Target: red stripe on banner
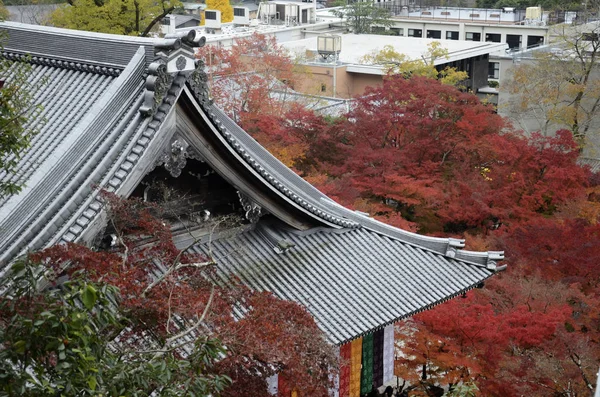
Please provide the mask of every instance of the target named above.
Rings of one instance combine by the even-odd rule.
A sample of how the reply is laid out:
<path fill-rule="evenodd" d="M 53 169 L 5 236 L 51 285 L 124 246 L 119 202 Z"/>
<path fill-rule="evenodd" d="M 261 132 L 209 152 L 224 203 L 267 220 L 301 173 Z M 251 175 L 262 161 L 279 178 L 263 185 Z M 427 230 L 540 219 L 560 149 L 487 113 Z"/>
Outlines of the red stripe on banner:
<path fill-rule="evenodd" d="M 349 397 L 350 391 L 350 374 L 351 352 L 351 343 L 346 343 L 340 347 L 340 364 L 339 387 L 339 397 Z"/>

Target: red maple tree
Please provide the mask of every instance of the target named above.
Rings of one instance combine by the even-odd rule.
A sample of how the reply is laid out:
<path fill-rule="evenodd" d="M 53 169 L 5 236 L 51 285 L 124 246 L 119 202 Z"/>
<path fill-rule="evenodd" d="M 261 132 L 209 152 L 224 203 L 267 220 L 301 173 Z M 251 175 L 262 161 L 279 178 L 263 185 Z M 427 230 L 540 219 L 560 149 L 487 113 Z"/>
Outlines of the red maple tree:
<path fill-rule="evenodd" d="M 198 50 L 197 57 L 203 61 L 208 74 L 211 93 L 216 102 L 227 114 L 244 127 L 266 115 L 280 115 L 286 111 L 289 103 L 286 94 L 299 76 L 296 72 L 298 67 L 286 53 L 285 49 L 278 44 L 274 36 L 270 36 L 254 33 L 248 37 L 236 38 L 230 48 L 210 44 Z"/>
<path fill-rule="evenodd" d="M 218 373 L 230 376 L 234 383 L 223 395 L 239 395 L 239 389 L 243 389 L 245 394 L 255 396 L 267 395 L 266 378 L 279 372 L 288 379 L 289 387 L 301 389 L 310 395 L 326 395 L 337 364 L 333 349 L 306 309 L 293 302 L 280 300 L 270 293 L 250 290 L 230 275 L 226 276 L 218 272 L 215 259 L 177 248 L 173 241 L 169 222 L 157 216 L 161 210 L 159 206 L 134 199 L 125 200 L 103 192 L 109 215 L 109 230 L 114 234 L 115 244 L 112 249 L 103 251 L 76 244 L 58 245 L 35 254 L 31 258 L 68 274 L 83 270 L 92 281 L 100 281 L 119 287 L 121 299 L 120 304 L 133 321 L 127 331 L 120 335 L 120 340 L 144 340 L 149 338 L 163 348 L 176 346 L 201 335 L 217 338 L 226 346 L 227 354 L 215 365 Z"/>
<path fill-rule="evenodd" d="M 476 96 L 422 77 L 406 79 L 399 76 L 389 76 L 381 87 L 368 89 L 365 95 L 356 99 L 352 110 L 343 117 L 332 121 L 316 115 L 303 114 L 298 118 L 286 113 L 287 122 L 281 121 L 274 136 L 292 137 L 304 144 L 304 151 L 298 154 L 297 162 L 301 172 L 326 193 L 346 205 L 372 214 L 391 224 L 427 233 L 461 233 L 468 230 L 483 231 L 531 218 L 553 214 L 560 205 L 584 193 L 582 189 L 587 179 L 586 171 L 577 165 L 578 147 L 568 132 L 560 130 L 555 137 L 523 136 L 514 131 L 490 106 L 481 103 Z M 261 134 L 272 136 L 266 127 Z"/>

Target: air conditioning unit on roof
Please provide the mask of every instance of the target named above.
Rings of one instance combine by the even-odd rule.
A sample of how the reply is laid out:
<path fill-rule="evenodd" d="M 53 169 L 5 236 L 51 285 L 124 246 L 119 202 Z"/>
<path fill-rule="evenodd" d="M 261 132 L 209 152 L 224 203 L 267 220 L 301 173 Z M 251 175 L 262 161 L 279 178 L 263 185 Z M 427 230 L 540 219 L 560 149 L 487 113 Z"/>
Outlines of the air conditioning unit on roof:
<path fill-rule="evenodd" d="M 208 10 L 208 9 L 204 11 L 205 26 L 208 30 L 209 28 L 216 29 L 220 29 L 222 24 L 221 23 L 221 11 L 217 10 Z"/>
<path fill-rule="evenodd" d="M 249 9 L 245 7 L 233 7 L 233 23 L 239 25 L 249 25 L 250 23 L 249 13 Z"/>

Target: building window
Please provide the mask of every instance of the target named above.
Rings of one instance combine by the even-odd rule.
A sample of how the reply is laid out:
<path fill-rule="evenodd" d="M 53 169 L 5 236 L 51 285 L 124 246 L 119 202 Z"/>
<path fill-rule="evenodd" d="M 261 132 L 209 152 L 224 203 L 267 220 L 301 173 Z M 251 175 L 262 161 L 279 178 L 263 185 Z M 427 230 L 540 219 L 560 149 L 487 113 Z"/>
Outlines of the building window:
<path fill-rule="evenodd" d="M 234 16 L 241 17 L 245 17 L 245 8 L 233 8 Z"/>
<path fill-rule="evenodd" d="M 511 35 L 507 34 L 506 38 L 506 42 L 511 50 L 519 50 L 521 46 L 521 35 Z"/>
<path fill-rule="evenodd" d="M 469 14 L 469 17 L 474 18 L 479 18 L 480 16 L 480 14 Z"/>
<path fill-rule="evenodd" d="M 501 34 L 498 34 L 490 33 L 485 35 L 485 41 L 488 42 L 493 42 L 500 43 L 501 41 Z"/>
<path fill-rule="evenodd" d="M 390 28 L 390 31 L 394 33 L 392 34 L 398 36 L 403 36 L 403 28 Z"/>
<path fill-rule="evenodd" d="M 322 83 L 321 86 L 321 92 L 326 92 L 327 90 L 327 88 L 326 84 Z"/>
<path fill-rule="evenodd" d="M 451 13 L 446 11 L 445 12 L 441 12 L 441 15 L 446 16 L 452 15 L 451 14 Z"/>
<path fill-rule="evenodd" d="M 427 38 L 436 39 L 441 39 L 441 31 L 439 30 L 427 30 Z"/>
<path fill-rule="evenodd" d="M 422 36 L 422 30 L 420 29 L 408 29 L 408 37 L 412 37 L 421 38 Z"/>
<path fill-rule="evenodd" d="M 217 12 L 215 11 L 205 11 L 205 19 L 208 20 L 216 20 L 217 18 Z"/>
<path fill-rule="evenodd" d="M 466 34 L 465 39 L 469 41 L 481 41 L 481 35 L 480 33 L 466 32 Z"/>
<path fill-rule="evenodd" d="M 527 48 L 530 48 L 540 46 L 544 44 L 544 37 L 542 36 L 528 36 L 527 39 Z"/>
<path fill-rule="evenodd" d="M 500 63 L 498 62 L 489 62 L 488 65 L 488 78 L 493 79 L 499 79 L 499 73 Z"/>
<path fill-rule="evenodd" d="M 459 40 L 459 32 L 457 31 L 447 31 L 446 34 L 446 39 L 451 40 Z"/>

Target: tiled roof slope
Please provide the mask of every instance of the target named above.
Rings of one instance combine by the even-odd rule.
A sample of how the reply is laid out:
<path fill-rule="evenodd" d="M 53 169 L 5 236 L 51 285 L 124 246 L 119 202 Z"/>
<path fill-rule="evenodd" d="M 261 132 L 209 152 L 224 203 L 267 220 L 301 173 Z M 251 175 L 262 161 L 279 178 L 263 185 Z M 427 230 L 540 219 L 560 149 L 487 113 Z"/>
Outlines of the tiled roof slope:
<path fill-rule="evenodd" d="M 596 173 L 600 172 L 600 159 L 596 158 L 580 158 L 577 162 L 581 165 L 586 165 L 590 167 L 590 171 L 594 173 Z"/>
<path fill-rule="evenodd" d="M 219 263 L 220 275 L 226 280 L 229 274 L 235 274 L 245 284 L 254 289 L 271 291 L 278 297 L 299 302 L 306 306 L 333 343 L 340 344 L 427 309 L 475 287 L 493 274 L 494 270 L 456 260 L 426 249 L 420 249 L 401 241 L 364 228 L 335 230 L 330 228 L 317 228 L 303 233 L 262 221 L 253 229 L 228 238 L 217 239 L 194 247 L 195 252 L 208 254 L 209 250 Z M 283 252 L 279 243 L 284 241 L 291 247 Z"/>
<path fill-rule="evenodd" d="M 175 73 L 161 103 L 149 118 L 140 113 L 147 91 L 148 66 L 154 61 L 157 48 L 165 48 L 165 41 L 76 31 L 5 22 L 0 24 L 0 30 L 8 35 L 2 53 L 4 58 L 29 62 L 33 69 L 29 77 L 36 89 L 35 98 L 43 107 L 42 119 L 36 120 L 39 133 L 34 137 L 31 148 L 22 155 L 15 176 L 0 175 L 2 181 L 14 180 L 24 184 L 21 193 L 0 200 L 0 270 L 17 255 L 62 241 L 77 241 L 101 211 L 101 203 L 96 199 L 98 187 L 125 194 L 129 188 L 124 183 L 148 147 L 184 85 L 185 76 Z"/>
<path fill-rule="evenodd" d="M 35 26 L 19 23 L 5 22 L 0 25 L 0 29 L 7 34 L 4 44 L 5 49 L 16 52 L 24 53 L 55 60 L 62 60 L 74 63 L 78 62 L 122 69 L 129 64 L 132 58 L 141 46 L 146 50 L 148 61 L 152 59 L 155 40 L 147 38 L 113 35 L 40 26 Z"/>
<path fill-rule="evenodd" d="M 37 88 L 41 93 L 37 98 L 38 103 L 43 106 L 43 110 L 36 119 L 32 120 L 26 127 L 39 129 L 39 133 L 33 137 L 30 147 L 22 156 L 15 174 L 11 176 L 2 175 L 2 180 L 25 184 L 36 170 L 53 154 L 60 144 L 69 138 L 73 131 L 74 126 L 78 124 L 87 113 L 97 105 L 100 98 L 116 78 L 110 75 L 66 69 L 38 64 L 34 64 L 31 71 L 32 77 L 32 86 Z M 12 68 L 16 68 L 19 64 L 15 64 Z"/>

